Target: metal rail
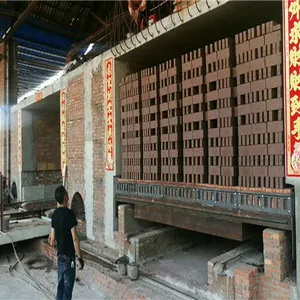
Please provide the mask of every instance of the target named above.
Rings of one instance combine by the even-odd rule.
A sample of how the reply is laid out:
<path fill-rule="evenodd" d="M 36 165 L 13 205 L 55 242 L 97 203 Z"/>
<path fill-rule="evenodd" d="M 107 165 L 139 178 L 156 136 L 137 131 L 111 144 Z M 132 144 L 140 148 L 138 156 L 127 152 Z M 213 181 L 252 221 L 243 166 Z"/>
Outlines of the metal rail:
<path fill-rule="evenodd" d="M 248 192 L 236 190 L 217 189 L 177 186 L 179 185 L 173 186 L 170 184 L 159 185 L 158 183 L 143 183 L 118 181 L 118 177 L 115 180 L 115 193 L 117 196 L 140 197 L 154 199 L 162 199 L 170 201 L 181 201 L 187 203 L 192 203 L 208 207 L 219 207 L 232 210 L 241 211 L 257 212 L 287 216 L 294 216 L 294 194 L 277 194 L 253 192 Z"/>

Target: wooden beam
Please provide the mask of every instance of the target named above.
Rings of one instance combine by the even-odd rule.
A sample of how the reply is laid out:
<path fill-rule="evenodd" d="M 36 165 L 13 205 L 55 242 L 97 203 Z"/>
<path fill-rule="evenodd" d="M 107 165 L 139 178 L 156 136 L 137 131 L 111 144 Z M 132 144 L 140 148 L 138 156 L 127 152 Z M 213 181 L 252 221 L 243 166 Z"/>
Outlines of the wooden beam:
<path fill-rule="evenodd" d="M 178 209 L 170 209 L 165 207 L 151 206 L 145 206 L 135 205 L 134 210 L 134 216 L 137 218 L 168 225 L 189 230 L 203 233 L 239 241 L 244 241 L 243 230 L 243 224 L 239 223 L 232 222 L 225 220 L 215 219 L 204 215 L 194 211 L 186 211 Z"/>
<path fill-rule="evenodd" d="M 256 225 L 260 226 L 276 228 L 286 230 L 292 230 L 293 226 L 293 217 L 275 215 L 264 213 L 252 212 L 248 212 L 240 210 L 234 211 L 227 209 L 216 207 L 206 207 L 199 205 L 188 204 L 180 202 L 164 200 L 154 199 L 128 197 L 124 196 L 117 196 L 116 200 L 120 202 L 125 203 L 141 205 L 148 206 L 148 205 L 155 206 L 161 206 L 165 207 L 169 209 L 178 209 L 195 211 L 200 213 L 200 212 L 214 219 L 221 219 L 231 221 L 237 223 Z"/>

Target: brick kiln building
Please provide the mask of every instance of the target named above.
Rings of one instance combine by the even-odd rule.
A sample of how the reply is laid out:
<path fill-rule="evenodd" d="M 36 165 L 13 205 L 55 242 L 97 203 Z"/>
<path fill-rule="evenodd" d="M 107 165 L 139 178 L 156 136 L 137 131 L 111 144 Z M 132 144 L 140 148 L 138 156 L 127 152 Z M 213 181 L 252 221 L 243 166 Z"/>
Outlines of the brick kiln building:
<path fill-rule="evenodd" d="M 232 261 L 254 249 L 252 245 L 242 246 L 208 261 L 208 283 L 211 290 L 225 294 L 231 299 L 291 299 L 295 291 L 295 283 L 291 278 L 296 253 L 295 232 L 295 190 L 290 184 L 298 174 L 297 158 L 298 124 L 297 118 L 299 82 L 296 68 L 299 64 L 297 48 L 287 46 L 299 44 L 300 36 L 294 35 L 293 22 L 299 21 L 299 14 L 293 10 L 293 1 L 286 2 L 282 10 L 281 3 L 246 3 L 227 1 L 200 1 L 178 8 L 183 3 L 179 0 L 173 12 L 141 30 L 122 37 L 116 36 L 109 50 L 96 52 L 81 59 L 58 80 L 9 107 L 6 118 L 1 118 L 0 163 L 2 173 L 8 177 L 19 201 L 53 200 L 54 188 L 64 181 L 72 200 L 71 205 L 80 221 L 80 232 L 101 249 L 106 246 L 139 261 L 158 255 L 177 241 L 186 242 L 183 232 L 179 238 L 177 228 L 203 233 L 242 242 L 257 238 L 264 256 L 262 265 L 242 263 L 235 265 L 231 274 L 225 272 Z M 7 88 L 5 79 L 13 76 L 5 58 L 0 63 L 0 102 L 4 108 L 7 103 L 7 89 L 13 94 L 13 82 Z M 125 31 L 121 24 L 114 24 L 113 31 Z M 168 225 L 151 231 L 154 224 Z M 7 51 L 2 42 L 0 53 Z M 138 235 L 146 230 L 148 235 Z"/>

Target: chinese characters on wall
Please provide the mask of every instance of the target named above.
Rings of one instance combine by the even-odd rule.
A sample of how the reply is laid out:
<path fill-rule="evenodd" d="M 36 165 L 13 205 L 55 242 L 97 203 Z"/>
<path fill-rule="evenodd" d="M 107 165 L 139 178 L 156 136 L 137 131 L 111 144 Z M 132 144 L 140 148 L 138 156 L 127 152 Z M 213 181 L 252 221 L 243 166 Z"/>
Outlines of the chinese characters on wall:
<path fill-rule="evenodd" d="M 65 177 L 66 165 L 66 90 L 64 89 L 65 90 L 61 90 L 60 97 L 60 119 L 61 125 L 60 123 L 61 135 L 61 165 L 62 175 L 63 179 Z"/>
<path fill-rule="evenodd" d="M 19 172 L 21 175 L 22 169 L 22 126 L 21 111 L 18 111 L 18 166 Z"/>
<path fill-rule="evenodd" d="M 43 95 L 42 91 L 40 91 L 36 93 L 35 96 L 35 102 L 38 102 L 42 100 L 43 99 Z"/>
<path fill-rule="evenodd" d="M 283 1 L 284 23 L 284 49 L 285 53 L 284 58 L 285 67 L 284 68 L 285 72 L 284 76 L 286 109 L 286 176 L 300 176 L 300 0 L 289 1 Z"/>
<path fill-rule="evenodd" d="M 105 78 L 106 100 L 106 170 L 113 171 L 114 169 L 114 121 L 113 117 L 114 117 L 113 113 L 114 108 L 113 101 L 113 60 L 112 58 L 105 60 Z"/>

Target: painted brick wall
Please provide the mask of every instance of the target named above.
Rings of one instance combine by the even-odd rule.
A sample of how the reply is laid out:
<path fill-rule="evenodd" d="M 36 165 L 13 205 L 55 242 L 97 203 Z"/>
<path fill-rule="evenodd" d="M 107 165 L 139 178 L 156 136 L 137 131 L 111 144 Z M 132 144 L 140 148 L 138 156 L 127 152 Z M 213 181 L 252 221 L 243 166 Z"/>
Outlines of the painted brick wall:
<path fill-rule="evenodd" d="M 79 192 L 84 200 L 85 199 L 84 180 L 84 110 L 84 80 L 83 73 L 69 81 L 67 88 L 67 163 L 68 171 L 67 184 L 70 200 L 76 192 Z"/>
<path fill-rule="evenodd" d="M 19 180 L 18 159 L 18 112 L 15 112 L 11 114 L 11 120 L 10 118 L 11 124 L 11 137 L 10 141 L 11 155 L 11 185 L 14 181 L 15 182 L 17 186 L 17 191 L 18 195 L 20 195 L 19 186 Z"/>
<path fill-rule="evenodd" d="M 92 84 L 92 103 L 93 125 L 93 138 L 94 172 L 94 220 L 93 225 L 94 235 L 97 241 L 102 242 L 104 235 L 104 221 L 105 209 L 104 205 L 105 197 L 104 179 L 105 173 L 105 138 L 104 107 L 104 86 L 102 69 L 100 66 L 97 71 L 93 73 Z"/>
<path fill-rule="evenodd" d="M 38 111 L 34 113 L 33 127 L 34 133 L 34 152 L 36 156 L 37 170 L 53 170 L 60 169 L 60 116 L 59 111 L 55 111 L 51 112 L 47 111 Z"/>

